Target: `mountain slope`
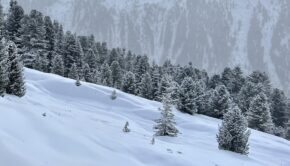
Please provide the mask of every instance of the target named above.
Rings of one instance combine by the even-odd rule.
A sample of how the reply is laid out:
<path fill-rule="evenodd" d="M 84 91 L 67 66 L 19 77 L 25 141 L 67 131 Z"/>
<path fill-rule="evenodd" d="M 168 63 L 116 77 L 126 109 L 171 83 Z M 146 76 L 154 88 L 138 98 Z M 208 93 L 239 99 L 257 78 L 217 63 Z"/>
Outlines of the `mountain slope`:
<path fill-rule="evenodd" d="M 206 69 L 211 72 L 221 71 L 226 66 L 231 66 L 240 65 L 248 72 L 258 69 L 269 73 L 274 84 L 279 87 L 284 89 L 288 94 L 290 91 L 290 76 L 287 74 L 290 69 L 290 22 L 288 21 L 290 17 L 290 1 L 286 0 L 205 0 L 117 0 L 81 0 L 21 0 L 20 3 L 28 10 L 35 8 L 61 21 L 67 29 L 75 31 L 80 34 L 94 34 L 98 40 L 103 40 L 108 42 L 109 46 L 118 47 L 124 47 L 132 50 L 137 53 L 147 54 L 158 63 L 162 63 L 168 58 L 177 63 L 186 64 L 190 61 L 199 68 Z M 7 5 L 9 0 L 2 0 Z"/>
<path fill-rule="evenodd" d="M 158 111 L 159 103 L 150 101 L 117 91 L 118 97 L 114 102 L 109 98 L 113 89 L 85 83 L 79 87 L 74 86 L 75 81 L 50 74 L 46 74 L 25 68 L 25 73 L 27 88 L 27 95 L 21 99 L 11 96 L 0 99 L 0 164 L 12 166 L 61 166 L 65 165 L 78 166 L 112 165 L 147 166 L 169 166 L 173 165 L 188 166 L 200 165 L 209 166 L 217 165 L 222 166 L 230 165 L 265 166 L 273 166 L 290 165 L 290 142 L 280 138 L 252 130 L 250 141 L 250 153 L 248 157 L 230 152 L 217 150 L 216 136 L 219 120 L 214 119 L 199 115 L 193 116 L 186 115 L 175 111 L 177 126 L 181 133 L 177 138 L 158 137 L 154 146 L 150 144 L 153 133 L 152 128 L 155 119 L 160 116 Z M 131 133 L 123 133 L 122 128 L 127 120 L 130 124 Z"/>

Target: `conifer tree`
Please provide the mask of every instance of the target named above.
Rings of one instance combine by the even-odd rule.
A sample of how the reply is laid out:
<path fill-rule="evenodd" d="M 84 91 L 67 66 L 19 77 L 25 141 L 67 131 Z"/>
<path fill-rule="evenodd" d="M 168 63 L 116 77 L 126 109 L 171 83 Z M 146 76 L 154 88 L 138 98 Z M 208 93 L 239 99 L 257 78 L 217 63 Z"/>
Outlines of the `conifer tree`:
<path fill-rule="evenodd" d="M 83 76 L 84 74 L 84 80 L 87 82 L 93 83 L 94 82 L 93 73 L 92 73 L 90 68 L 88 64 L 86 63 L 84 66 L 83 72 L 84 72 Z"/>
<path fill-rule="evenodd" d="M 103 85 L 112 87 L 113 83 L 112 82 L 112 72 L 108 64 L 106 63 L 104 63 L 101 67 L 101 81 Z"/>
<path fill-rule="evenodd" d="M 242 154 L 248 154 L 249 147 L 248 140 L 250 135 L 250 131 L 247 128 L 247 123 L 246 119 L 243 115 L 240 110 L 237 106 L 235 106 L 227 112 L 224 116 L 224 118 L 222 124 L 219 128 L 219 132 L 217 135 L 217 140 L 219 145 L 219 149 L 231 151 Z"/>
<path fill-rule="evenodd" d="M 122 76 L 122 72 L 119 64 L 118 61 L 113 61 L 110 68 L 112 72 L 112 79 L 113 87 L 120 89 L 121 88 Z"/>
<path fill-rule="evenodd" d="M 160 77 L 159 69 L 157 65 L 154 65 L 152 70 L 153 70 L 151 75 L 152 79 L 151 78 L 152 82 L 152 99 L 156 101 L 160 100 L 159 99 L 159 91 L 160 81 L 161 75 Z"/>
<path fill-rule="evenodd" d="M 8 60 L 7 53 L 6 55 L 4 48 L 5 42 L 4 38 L 1 42 L 0 40 L 0 96 L 4 96 L 4 94 L 6 91 L 6 87 L 8 83 L 8 67 L 7 62 L 8 64 Z"/>
<path fill-rule="evenodd" d="M 80 81 L 79 76 L 77 76 L 76 83 L 75 82 L 76 86 L 81 86 L 81 82 Z"/>
<path fill-rule="evenodd" d="M 159 85 L 158 96 L 158 100 L 156 101 L 162 101 L 164 96 L 167 92 L 167 90 L 172 88 L 172 84 L 173 80 L 171 76 L 167 74 L 164 74 L 164 76 L 163 74 Z"/>
<path fill-rule="evenodd" d="M 117 98 L 117 94 L 116 90 L 113 90 L 111 95 L 111 99 L 114 100 L 118 99 Z"/>
<path fill-rule="evenodd" d="M 127 72 L 124 76 L 122 80 L 122 91 L 126 92 L 124 93 L 135 94 L 136 88 L 135 76 L 134 73 L 133 73 L 129 71 L 130 72 Z"/>
<path fill-rule="evenodd" d="M 52 21 L 50 17 L 49 16 L 45 16 L 44 19 L 44 28 L 45 32 L 44 32 L 45 50 L 45 54 L 47 58 L 48 62 L 48 72 L 51 72 L 52 64 L 53 55 L 56 55 L 54 54 L 55 46 L 55 32 L 54 30 Z"/>
<path fill-rule="evenodd" d="M 270 99 L 271 101 L 271 108 L 270 106 L 272 118 L 274 123 L 276 127 L 280 127 L 285 128 L 289 119 L 290 119 L 288 113 L 287 102 L 287 98 L 284 93 L 284 92 L 278 89 L 274 89 Z"/>
<path fill-rule="evenodd" d="M 178 101 L 177 106 L 180 111 L 186 113 L 191 114 L 191 115 L 197 112 L 197 106 L 195 105 L 194 98 L 194 93 L 193 91 L 194 87 L 193 85 L 194 83 L 191 77 L 186 77 L 183 81 L 179 89 L 178 97 Z"/>
<path fill-rule="evenodd" d="M 64 76 L 64 67 L 63 60 L 61 55 L 55 55 L 52 61 L 52 73 L 62 76 Z"/>
<path fill-rule="evenodd" d="M 272 133 L 273 127 L 272 119 L 271 116 L 270 112 L 270 108 L 267 97 L 264 93 L 261 92 L 261 93 L 255 96 L 251 102 L 249 110 L 247 114 L 248 124 L 249 122 L 249 127 L 263 132 Z"/>
<path fill-rule="evenodd" d="M 129 126 L 129 122 L 126 122 L 124 128 L 123 127 L 123 132 L 127 133 L 130 132 Z"/>
<path fill-rule="evenodd" d="M 161 118 L 157 120 L 157 125 L 154 127 L 156 131 L 155 135 L 158 136 L 168 136 L 173 137 L 177 136 L 178 132 L 179 132 L 175 126 L 174 114 L 172 112 L 172 104 L 171 95 L 172 94 L 169 93 L 165 94 L 163 99 L 162 101 L 163 107 L 164 108 L 160 109 L 161 113 Z"/>
<path fill-rule="evenodd" d="M 152 99 L 152 82 L 151 77 L 149 73 L 147 73 L 143 75 L 142 78 L 140 85 L 141 86 L 140 89 L 140 93 L 139 95 L 144 98 L 148 99 Z"/>
<path fill-rule="evenodd" d="M 7 53 L 8 59 L 8 71 L 7 69 L 8 75 L 8 83 L 6 89 L 7 94 L 16 95 L 14 96 L 22 97 L 24 96 L 26 91 L 25 86 L 23 75 L 23 69 L 19 59 L 19 55 L 17 54 L 17 50 L 16 45 L 12 42 L 8 42 L 5 52 Z"/>
<path fill-rule="evenodd" d="M 24 16 L 24 11 L 22 7 L 18 5 L 17 1 L 15 0 L 11 0 L 10 2 L 10 6 L 5 28 L 7 32 L 6 32 L 8 36 L 9 40 L 13 41 L 13 42 L 18 44 L 18 43 L 20 36 L 19 29 L 20 31 L 21 25 L 21 21 Z"/>
<path fill-rule="evenodd" d="M 70 69 L 69 76 L 68 77 L 72 79 L 76 79 L 75 80 L 79 77 L 77 66 L 74 62 Z"/>

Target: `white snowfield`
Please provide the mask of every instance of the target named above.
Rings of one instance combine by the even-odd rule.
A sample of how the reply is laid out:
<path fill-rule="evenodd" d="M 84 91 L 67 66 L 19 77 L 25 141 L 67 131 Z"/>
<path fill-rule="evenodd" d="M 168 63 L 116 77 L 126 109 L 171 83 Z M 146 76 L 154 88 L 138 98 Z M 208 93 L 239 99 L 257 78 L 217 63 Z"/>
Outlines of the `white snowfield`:
<path fill-rule="evenodd" d="M 75 86 L 75 81 L 50 74 L 46 74 L 25 68 L 27 95 L 22 99 L 12 96 L 6 96 L 0 99 L 0 166 L 7 166 L 290 166 L 290 142 L 280 138 L 252 130 L 250 141 L 250 155 L 244 156 L 231 152 L 219 150 L 216 140 L 216 135 L 220 121 L 215 119 L 199 115 L 191 116 L 175 111 L 177 126 L 181 133 L 177 138 L 156 137 L 154 146 L 150 143 L 152 139 L 154 120 L 160 117 L 159 109 L 160 103 L 154 102 L 117 91 L 118 98 L 112 102 L 110 96 L 113 89 L 86 83 L 79 87 Z M 130 124 L 131 133 L 123 133 L 122 130 L 127 120 Z"/>

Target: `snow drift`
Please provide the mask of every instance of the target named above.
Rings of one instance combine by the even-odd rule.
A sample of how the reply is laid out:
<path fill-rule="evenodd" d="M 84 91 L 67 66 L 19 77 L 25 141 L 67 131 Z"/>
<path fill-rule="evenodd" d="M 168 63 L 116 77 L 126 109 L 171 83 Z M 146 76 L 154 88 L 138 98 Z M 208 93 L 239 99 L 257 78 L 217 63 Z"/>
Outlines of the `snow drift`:
<path fill-rule="evenodd" d="M 13 96 L 6 96 L 0 99 L 0 165 L 19 166 L 89 166 L 102 165 L 111 166 L 115 165 L 138 166 L 207 166 L 228 166 L 232 165 L 241 166 L 283 166 L 290 165 L 290 142 L 280 138 L 253 130 L 250 139 L 250 156 L 244 156 L 230 152 L 218 150 L 216 136 L 219 120 L 199 115 L 191 116 L 175 111 L 177 126 L 181 133 L 177 138 L 157 137 L 154 145 L 149 144 L 152 139 L 154 120 L 160 117 L 158 109 L 161 104 L 117 91 L 118 98 L 114 101 L 109 97 L 114 89 L 86 83 L 79 87 L 75 86 L 75 81 L 50 74 L 46 74 L 25 68 L 27 95 L 23 98 L 17 98 Z M 130 124 L 131 133 L 123 133 L 122 129 L 127 120 Z"/>

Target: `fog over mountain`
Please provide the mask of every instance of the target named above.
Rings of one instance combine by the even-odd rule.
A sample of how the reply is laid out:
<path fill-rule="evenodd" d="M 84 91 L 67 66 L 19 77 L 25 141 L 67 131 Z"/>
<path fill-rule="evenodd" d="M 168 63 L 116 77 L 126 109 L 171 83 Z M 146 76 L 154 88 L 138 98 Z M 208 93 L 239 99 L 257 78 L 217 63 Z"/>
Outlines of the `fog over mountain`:
<path fill-rule="evenodd" d="M 165 59 L 171 59 L 174 63 L 187 64 L 190 60 L 198 68 L 206 69 L 211 72 L 221 71 L 226 66 L 231 66 L 240 65 L 248 72 L 258 69 L 269 73 L 272 82 L 277 86 L 285 89 L 289 95 L 290 89 L 290 76 L 288 72 L 290 69 L 290 0 L 40 0 L 19 0 L 19 3 L 28 11 L 33 8 L 37 9 L 49 15 L 63 23 L 66 29 L 85 35 L 93 33 L 97 40 L 108 42 L 109 46 L 116 47 L 125 47 L 137 53 L 146 54 L 158 63 L 162 63 Z M 6 7 L 9 0 L 2 0 Z"/>

